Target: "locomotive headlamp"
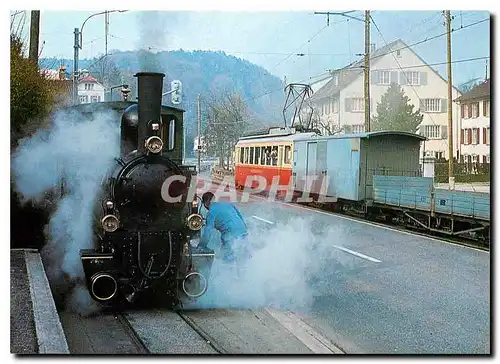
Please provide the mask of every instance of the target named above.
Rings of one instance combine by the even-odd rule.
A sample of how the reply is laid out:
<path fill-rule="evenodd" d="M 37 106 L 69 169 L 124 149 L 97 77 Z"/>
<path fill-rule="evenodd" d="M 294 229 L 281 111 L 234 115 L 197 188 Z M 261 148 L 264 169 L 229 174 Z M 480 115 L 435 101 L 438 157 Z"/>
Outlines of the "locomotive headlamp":
<path fill-rule="evenodd" d="M 112 201 L 108 201 L 106 202 L 106 206 L 108 209 L 112 209 L 114 206 L 113 202 Z"/>
<path fill-rule="evenodd" d="M 203 224 L 203 219 L 201 215 L 197 214 L 191 214 L 187 219 L 187 226 L 192 230 L 196 231 L 201 229 Z"/>
<path fill-rule="evenodd" d="M 155 131 L 159 130 L 159 124 L 157 123 L 153 123 L 152 126 L 152 130 Z"/>
<path fill-rule="evenodd" d="M 101 222 L 103 229 L 107 232 L 113 232 L 117 230 L 119 226 L 119 221 L 117 217 L 113 215 L 105 215 L 101 221 Z"/>
<path fill-rule="evenodd" d="M 152 153 L 158 153 L 162 150 L 163 146 L 163 141 L 157 136 L 152 136 L 148 138 L 145 143 L 146 148 Z"/>

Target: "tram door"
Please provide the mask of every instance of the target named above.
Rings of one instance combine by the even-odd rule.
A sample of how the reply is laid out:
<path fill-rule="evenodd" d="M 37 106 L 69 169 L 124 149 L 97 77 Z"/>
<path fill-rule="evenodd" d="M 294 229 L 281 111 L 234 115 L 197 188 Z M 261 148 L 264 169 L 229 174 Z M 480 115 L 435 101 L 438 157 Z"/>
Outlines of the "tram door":
<path fill-rule="evenodd" d="M 314 185 L 315 176 L 317 175 L 317 142 L 312 142 L 307 144 L 307 157 L 306 174 L 305 187 L 311 191 L 311 189 Z"/>

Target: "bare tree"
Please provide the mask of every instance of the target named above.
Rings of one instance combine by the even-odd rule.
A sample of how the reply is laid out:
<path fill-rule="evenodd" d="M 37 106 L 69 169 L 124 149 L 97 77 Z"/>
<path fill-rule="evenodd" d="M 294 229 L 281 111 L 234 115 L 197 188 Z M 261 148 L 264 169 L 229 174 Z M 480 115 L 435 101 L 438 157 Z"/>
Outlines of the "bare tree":
<path fill-rule="evenodd" d="M 322 133 L 322 134 L 329 135 L 333 135 L 338 134 L 344 131 L 344 127 L 340 127 L 337 124 L 328 122 L 320 117 L 318 111 L 314 109 L 311 121 L 312 126 L 315 128 L 319 129 Z"/>
<path fill-rule="evenodd" d="M 246 130 L 248 126 L 248 115 L 247 106 L 238 94 L 231 93 L 226 91 L 226 92 L 216 94 L 212 93 L 208 98 L 204 100 L 206 109 L 205 114 L 206 125 L 205 130 L 206 152 L 219 158 L 219 164 L 222 168 L 226 163 L 229 166 L 236 143 Z"/>
<path fill-rule="evenodd" d="M 110 59 L 108 54 L 108 56 L 103 56 L 97 59 L 93 62 L 89 68 L 90 73 L 100 82 L 102 83 L 105 88 L 109 88 L 113 86 L 119 85 L 121 82 L 122 76 L 120 71 L 116 65 L 113 60 Z"/>

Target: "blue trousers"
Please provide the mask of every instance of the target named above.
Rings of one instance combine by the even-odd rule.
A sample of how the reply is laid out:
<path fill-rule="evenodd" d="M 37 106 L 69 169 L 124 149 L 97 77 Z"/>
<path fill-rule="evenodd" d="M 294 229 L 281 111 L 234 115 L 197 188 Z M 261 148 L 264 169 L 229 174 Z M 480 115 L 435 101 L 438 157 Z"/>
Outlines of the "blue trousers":
<path fill-rule="evenodd" d="M 229 241 L 222 241 L 221 247 L 222 259 L 226 262 L 235 262 L 239 261 L 244 260 L 250 257 L 248 246 L 248 235 L 243 235 L 243 236 L 233 239 Z"/>

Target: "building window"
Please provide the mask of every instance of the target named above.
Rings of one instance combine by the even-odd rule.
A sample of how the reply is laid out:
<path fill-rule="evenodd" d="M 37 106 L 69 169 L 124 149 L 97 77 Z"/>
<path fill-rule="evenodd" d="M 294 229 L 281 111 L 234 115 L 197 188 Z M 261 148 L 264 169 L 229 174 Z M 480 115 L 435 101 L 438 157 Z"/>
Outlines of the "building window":
<path fill-rule="evenodd" d="M 379 84 L 385 85 L 389 85 L 390 83 L 390 72 L 388 71 L 379 71 Z"/>
<path fill-rule="evenodd" d="M 99 97 L 97 96 L 91 96 L 91 103 L 99 102 Z"/>
<path fill-rule="evenodd" d="M 479 128 L 473 128 L 472 131 L 472 144 L 476 145 L 479 144 Z"/>
<path fill-rule="evenodd" d="M 399 57 L 401 57 L 401 53 L 399 49 L 396 51 L 396 56 Z"/>
<path fill-rule="evenodd" d="M 430 139 L 440 139 L 441 137 L 441 132 L 440 134 L 441 128 L 439 125 L 425 125 L 424 130 L 424 136 L 425 136 Z"/>
<path fill-rule="evenodd" d="M 424 99 L 424 107 L 426 112 L 441 112 L 441 99 Z"/>
<path fill-rule="evenodd" d="M 352 101 L 352 108 L 351 110 L 355 112 L 359 112 L 364 111 L 364 105 L 365 107 L 364 99 L 362 98 L 353 98 Z"/>
<path fill-rule="evenodd" d="M 443 152 L 441 151 L 437 152 L 435 152 L 435 158 L 438 160 L 445 158 L 443 156 Z"/>
<path fill-rule="evenodd" d="M 484 100 L 483 103 L 483 116 L 488 117 L 489 117 L 490 109 L 490 101 L 488 100 Z"/>
<path fill-rule="evenodd" d="M 472 106 L 472 117 L 475 118 L 479 117 L 479 102 L 475 103 L 473 103 Z"/>
<path fill-rule="evenodd" d="M 79 98 L 80 103 L 88 103 L 88 95 L 80 95 Z"/>
<path fill-rule="evenodd" d="M 419 85 L 419 72 L 411 71 L 410 72 L 406 72 L 406 77 L 408 86 L 409 85 Z"/>
<path fill-rule="evenodd" d="M 486 163 L 490 163 L 490 156 L 489 153 L 486 157 Z"/>
<path fill-rule="evenodd" d="M 332 109 L 333 107 L 333 113 L 338 113 L 338 101 L 339 101 L 338 99 L 334 99 L 333 102 Z"/>
<path fill-rule="evenodd" d="M 363 133 L 365 129 L 365 128 L 364 124 L 355 124 L 357 125 L 352 125 L 352 129 L 351 127 L 352 133 Z"/>

